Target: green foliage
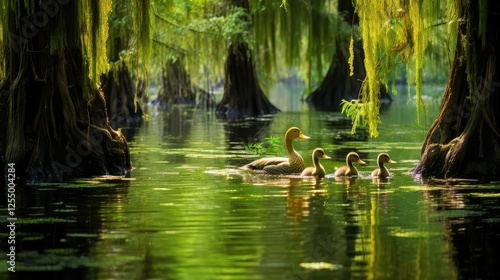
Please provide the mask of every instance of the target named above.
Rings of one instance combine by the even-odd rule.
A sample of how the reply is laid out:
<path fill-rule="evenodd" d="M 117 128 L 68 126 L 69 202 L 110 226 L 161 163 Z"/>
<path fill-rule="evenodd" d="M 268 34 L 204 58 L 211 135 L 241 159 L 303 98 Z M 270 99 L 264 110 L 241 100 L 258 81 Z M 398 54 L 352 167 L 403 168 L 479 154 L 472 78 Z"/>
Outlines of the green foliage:
<path fill-rule="evenodd" d="M 251 152 L 255 155 L 263 156 L 266 155 L 277 155 L 281 154 L 283 150 L 281 140 L 279 137 L 273 136 L 272 136 L 265 138 L 266 141 L 262 143 L 263 142 L 255 143 L 250 143 L 246 145 L 245 146 L 245 150 Z"/>
<path fill-rule="evenodd" d="M 342 106 L 341 113 L 352 119 L 352 128 L 351 132 L 353 135 L 356 131 L 356 128 L 361 125 L 366 125 L 366 120 L 367 120 L 365 115 L 366 113 L 364 109 L 365 105 L 359 99 L 357 100 L 353 100 L 349 101 L 345 100 L 342 100 L 341 105 Z"/>
<path fill-rule="evenodd" d="M 95 83 L 98 84 L 100 80 L 100 75 L 106 72 L 109 68 L 107 57 L 107 51 L 106 42 L 108 38 L 108 15 L 112 8 L 111 1 L 102 1 L 98 2 L 88 1 L 81 1 L 80 6 L 81 4 L 79 16 L 80 26 L 84 31 L 82 35 L 83 48 L 88 58 L 87 58 L 86 62 L 88 65 L 90 79 Z M 54 33 L 54 37 L 58 38 L 60 35 Z M 65 38 L 64 37 L 61 33 L 61 38 Z"/>
<path fill-rule="evenodd" d="M 134 40 L 134 44 L 137 50 L 139 62 L 138 64 L 142 64 L 143 73 L 147 73 L 146 69 L 148 68 L 149 61 L 151 54 L 152 37 L 151 22 L 151 6 L 150 1 L 134 0 L 133 3 L 132 9 L 134 12 L 133 16 L 134 30 L 135 37 Z"/>
<path fill-rule="evenodd" d="M 349 74 L 351 76 L 355 75 L 354 74 L 354 40 L 352 36 L 351 35 L 349 46 L 349 57 L 348 62 L 350 71 Z"/>
<path fill-rule="evenodd" d="M 134 0 L 115 0 L 110 14 L 108 19 L 109 33 L 109 38 L 107 42 L 108 50 L 108 59 L 110 60 L 111 72 L 117 73 L 118 68 L 124 67 L 128 69 L 139 69 L 133 73 L 146 82 L 148 81 L 148 67 L 152 51 L 152 40 L 151 13 L 150 1 Z M 141 80 L 137 78 L 137 83 Z"/>
<path fill-rule="evenodd" d="M 251 28 L 250 16 L 247 10 L 241 7 L 232 6 L 228 1 L 189 1 L 156 1 L 153 8 L 154 18 L 153 50 L 155 58 L 150 68 L 159 74 L 166 61 L 175 60 L 182 56 L 185 69 L 190 76 L 191 81 L 196 84 L 206 84 L 207 79 L 212 80 L 220 79 L 224 72 L 224 59 L 220 59 L 227 55 L 228 47 L 235 42 L 245 42 L 252 50 L 255 45 Z"/>
<path fill-rule="evenodd" d="M 339 34 L 339 16 L 336 11 L 336 1 L 273 1 L 251 0 L 250 4 L 254 35 L 257 48 L 258 67 L 266 74 L 262 75 L 268 79 L 269 83 L 281 77 L 286 77 L 290 73 L 296 73 L 306 84 L 307 92 L 311 91 L 311 85 L 324 77 L 329 66 L 332 62 L 332 57 L 341 41 Z"/>
<path fill-rule="evenodd" d="M 250 143 L 246 145 L 245 146 L 245 150 L 253 152 L 254 155 L 262 155 L 263 145 L 263 143 Z"/>
<path fill-rule="evenodd" d="M 12 69 L 6 69 L 6 58 L 11 52 L 27 54 L 34 51 L 29 49 L 29 40 L 34 40 L 43 33 L 47 36 L 49 42 L 46 47 L 53 54 L 67 48 L 77 47 L 82 50 L 83 56 L 82 63 L 85 67 L 85 72 L 94 84 L 98 84 L 100 80 L 100 75 L 107 71 L 108 66 L 106 42 L 108 37 L 108 16 L 112 8 L 111 1 L 87 1 L 70 2 L 66 1 L 55 1 L 50 4 L 58 8 L 51 12 L 39 5 L 48 1 L 1 1 L 0 8 L 0 80 L 4 79 Z M 33 28 L 28 32 L 34 33 L 29 36 L 23 33 L 23 25 L 31 24 Z M 39 21 L 38 25 L 32 25 L 33 17 L 38 17 Z M 89 90 L 83 90 L 84 94 L 88 94 Z M 19 73 L 11 73 L 15 76 Z M 35 50 L 37 52 L 42 50 Z"/>
<path fill-rule="evenodd" d="M 406 64 L 409 89 L 414 84 L 416 91 L 416 98 L 417 122 L 419 122 L 422 108 L 422 87 L 424 72 L 424 63 L 434 59 L 442 62 L 450 48 L 443 48 L 443 44 L 447 38 L 441 34 L 448 34 L 444 29 L 446 2 L 442 1 L 418 0 L 403 1 L 397 0 L 355 0 L 355 7 L 360 19 L 360 28 L 365 56 L 364 64 L 367 74 L 360 93 L 360 101 L 363 106 L 359 106 L 360 113 L 352 115 L 362 118 L 364 123 L 368 123 L 370 135 L 374 138 L 378 136 L 377 128 L 380 121 L 379 111 L 380 103 L 380 91 L 381 87 L 389 88 L 394 86 L 400 64 Z M 344 103 L 346 113 L 352 111 L 350 104 Z M 353 120 L 353 125 L 357 125 L 361 121 Z M 426 61 L 426 56 L 432 58 Z M 437 66 L 436 61 L 433 66 Z"/>

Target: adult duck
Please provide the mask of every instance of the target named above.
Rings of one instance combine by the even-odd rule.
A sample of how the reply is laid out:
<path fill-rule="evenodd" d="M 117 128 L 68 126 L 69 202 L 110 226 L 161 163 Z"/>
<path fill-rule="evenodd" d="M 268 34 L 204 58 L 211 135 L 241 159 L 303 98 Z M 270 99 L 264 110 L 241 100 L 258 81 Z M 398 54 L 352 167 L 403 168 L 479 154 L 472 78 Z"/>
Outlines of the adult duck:
<path fill-rule="evenodd" d="M 331 157 L 327 156 L 323 149 L 321 148 L 315 148 L 312 154 L 312 158 L 314 166 L 312 167 L 308 167 L 303 170 L 301 174 L 301 176 L 314 176 L 320 178 L 321 178 L 325 177 L 326 173 L 326 172 L 324 168 L 319 161 L 319 159 L 331 159 Z"/>
<path fill-rule="evenodd" d="M 396 163 L 396 161 L 393 161 L 387 153 L 380 153 L 377 158 L 377 160 L 378 168 L 373 171 L 371 175 L 373 176 L 371 177 L 385 178 L 390 177 L 390 174 L 388 170 L 384 165 L 384 163 Z"/>
<path fill-rule="evenodd" d="M 346 159 L 346 165 L 339 168 L 335 171 L 334 176 L 335 177 L 346 177 L 357 176 L 358 172 L 356 168 L 353 164 L 353 162 L 356 162 L 362 165 L 366 164 L 367 163 L 360 159 L 359 155 L 355 152 L 351 152 L 347 154 Z"/>
<path fill-rule="evenodd" d="M 294 150 L 293 143 L 294 140 L 299 138 L 302 139 L 309 139 L 311 138 L 303 134 L 301 130 L 297 127 L 291 127 L 286 131 L 285 135 L 284 140 L 288 155 L 288 157 L 268 157 L 255 160 L 241 167 L 242 169 L 252 171 L 256 173 L 277 174 L 289 174 L 298 173 L 302 172 L 305 168 L 305 163 L 301 155 Z"/>

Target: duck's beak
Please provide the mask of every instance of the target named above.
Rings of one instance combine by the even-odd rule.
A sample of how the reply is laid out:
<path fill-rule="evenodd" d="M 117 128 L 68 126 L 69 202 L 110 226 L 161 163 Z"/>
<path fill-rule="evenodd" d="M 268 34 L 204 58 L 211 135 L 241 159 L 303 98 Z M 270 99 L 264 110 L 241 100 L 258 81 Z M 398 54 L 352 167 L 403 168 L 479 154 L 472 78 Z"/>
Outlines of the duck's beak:
<path fill-rule="evenodd" d="M 326 159 L 330 160 L 332 158 L 330 157 L 325 154 L 321 157 L 324 159 Z"/>
<path fill-rule="evenodd" d="M 388 163 L 393 163 L 393 164 L 397 163 L 397 162 L 390 159 L 389 158 Z"/>
<path fill-rule="evenodd" d="M 310 137 L 305 135 L 301 132 L 300 131 L 299 138 L 304 139 L 310 139 Z"/>
<path fill-rule="evenodd" d="M 364 161 L 360 159 L 359 158 L 357 162 L 362 165 L 366 165 L 366 161 L 365 163 Z"/>

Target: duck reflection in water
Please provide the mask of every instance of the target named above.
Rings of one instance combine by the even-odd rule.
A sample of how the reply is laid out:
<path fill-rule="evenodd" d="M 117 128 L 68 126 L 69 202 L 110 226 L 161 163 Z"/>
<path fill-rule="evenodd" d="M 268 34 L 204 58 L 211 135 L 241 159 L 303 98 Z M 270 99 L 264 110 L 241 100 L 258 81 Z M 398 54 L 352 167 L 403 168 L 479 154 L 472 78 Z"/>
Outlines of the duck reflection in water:
<path fill-rule="evenodd" d="M 321 185 L 323 182 L 322 178 L 313 177 L 315 178 L 311 178 L 311 188 L 304 188 L 304 180 L 300 179 L 295 182 L 296 178 L 290 180 L 290 185 L 287 189 L 287 216 L 292 217 L 304 217 L 312 215 L 324 215 L 326 202 L 328 195 L 328 188 L 322 188 Z"/>

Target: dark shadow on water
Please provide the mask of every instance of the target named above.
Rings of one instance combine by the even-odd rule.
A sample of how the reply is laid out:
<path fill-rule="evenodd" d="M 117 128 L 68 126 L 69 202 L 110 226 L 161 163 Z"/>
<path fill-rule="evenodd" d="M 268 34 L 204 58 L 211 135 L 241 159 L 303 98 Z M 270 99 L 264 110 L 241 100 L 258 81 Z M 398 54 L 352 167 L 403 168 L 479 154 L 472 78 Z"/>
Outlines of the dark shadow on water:
<path fill-rule="evenodd" d="M 190 136 L 192 123 L 193 123 L 194 109 L 188 106 L 174 106 L 168 109 L 160 111 L 161 118 L 163 121 L 163 141 L 166 143 L 175 143 L 177 147 L 184 147 L 186 143 Z"/>
<path fill-rule="evenodd" d="M 224 123 L 224 128 L 226 136 L 227 149 L 230 150 L 237 149 L 239 150 L 250 143 L 255 143 L 264 141 L 264 139 L 268 134 L 270 124 L 273 120 L 253 120 L 249 121 L 243 120 L 233 121 Z"/>
<path fill-rule="evenodd" d="M 368 131 L 366 127 L 358 127 L 355 134 L 352 134 L 352 120 L 349 118 L 339 113 L 331 113 L 323 116 L 322 120 L 325 128 L 333 132 L 332 139 L 332 143 L 337 144 L 341 144 L 348 141 L 361 141 L 363 142 L 368 141 L 369 135 Z"/>
<path fill-rule="evenodd" d="M 479 191 L 479 185 L 470 185 L 465 187 L 453 186 L 424 191 L 423 195 L 425 199 L 432 202 L 434 212 L 441 217 L 447 239 L 455 250 L 450 250 L 452 257 L 458 270 L 458 279 L 500 279 L 500 257 L 498 253 L 500 249 L 500 207 L 500 197 L 498 193 L 498 185 L 487 189 L 482 185 Z"/>
<path fill-rule="evenodd" d="M 226 150 L 238 152 L 244 150 L 248 144 L 260 143 L 264 142 L 269 133 L 269 128 L 273 120 L 272 114 L 268 116 L 258 117 L 251 117 L 232 119 L 218 118 L 219 122 L 222 122 L 224 129 L 226 146 Z M 244 164 L 238 157 L 228 159 L 228 164 L 233 165 L 240 166 Z"/>
<path fill-rule="evenodd" d="M 16 206 L 15 213 L 16 221 L 15 234 L 15 242 L 16 266 L 15 279 L 97 279 L 102 270 L 108 269 L 110 265 L 108 261 L 97 260 L 92 257 L 99 243 L 103 243 L 103 234 L 107 234 L 109 229 L 110 217 L 120 215 L 121 206 L 127 199 L 130 182 L 119 177 L 104 177 L 77 182 L 60 184 L 25 185 L 16 185 Z M 6 252 L 11 246 L 5 242 L 1 242 L 2 251 Z M 2 191 L 0 207 L 4 209 L 5 195 Z M 6 275 L 3 270 L 0 274 L 0 279 L 5 279 Z M 119 262 L 115 265 L 125 267 L 125 263 Z"/>
<path fill-rule="evenodd" d="M 370 154 L 366 152 L 362 152 L 355 148 L 342 148 L 332 151 L 332 160 L 337 161 L 343 162 L 345 166 L 346 158 L 346 156 L 351 152 L 355 152 L 359 154 L 360 159 L 368 163 L 369 165 L 369 159 L 367 162 L 367 159 L 369 155 Z M 355 167 L 356 167 L 360 166 L 356 163 L 354 163 Z"/>

